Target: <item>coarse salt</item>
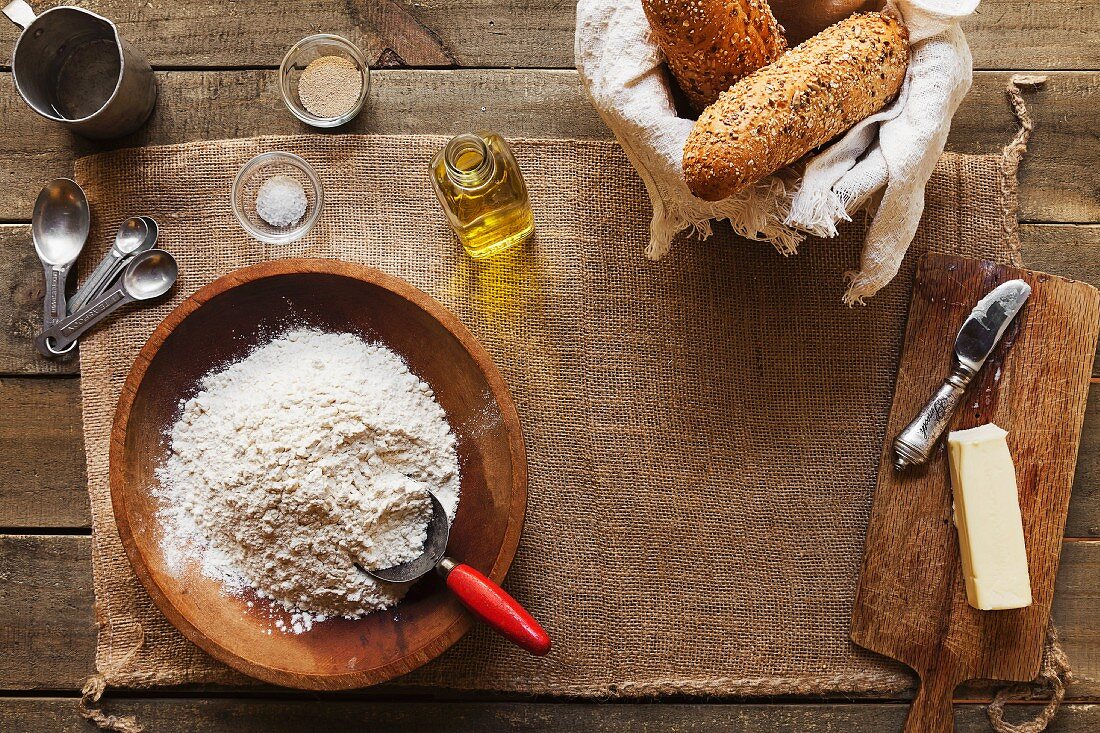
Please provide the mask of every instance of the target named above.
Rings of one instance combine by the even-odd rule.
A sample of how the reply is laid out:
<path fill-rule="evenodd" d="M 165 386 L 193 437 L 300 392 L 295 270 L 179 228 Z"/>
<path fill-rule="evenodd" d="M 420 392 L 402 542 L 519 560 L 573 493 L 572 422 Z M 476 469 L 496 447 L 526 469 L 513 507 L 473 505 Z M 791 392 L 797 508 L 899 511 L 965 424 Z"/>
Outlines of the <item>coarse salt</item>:
<path fill-rule="evenodd" d="M 277 227 L 286 227 L 297 223 L 305 214 L 307 207 L 307 198 L 303 186 L 295 179 L 286 175 L 277 175 L 271 177 L 262 184 L 256 196 L 256 212 L 267 223 Z"/>

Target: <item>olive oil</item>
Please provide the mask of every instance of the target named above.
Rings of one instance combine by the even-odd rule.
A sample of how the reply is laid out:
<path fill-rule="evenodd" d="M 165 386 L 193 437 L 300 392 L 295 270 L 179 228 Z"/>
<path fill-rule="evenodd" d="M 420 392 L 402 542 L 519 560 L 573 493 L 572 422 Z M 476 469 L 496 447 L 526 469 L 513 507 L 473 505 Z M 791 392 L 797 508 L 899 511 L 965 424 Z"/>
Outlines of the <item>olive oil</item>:
<path fill-rule="evenodd" d="M 506 141 L 496 133 L 480 132 L 460 135 L 454 138 L 432 159 L 431 172 L 434 189 L 451 225 L 467 253 L 474 258 L 488 258 L 526 240 L 534 230 L 534 222 L 526 185 L 519 167 Z"/>

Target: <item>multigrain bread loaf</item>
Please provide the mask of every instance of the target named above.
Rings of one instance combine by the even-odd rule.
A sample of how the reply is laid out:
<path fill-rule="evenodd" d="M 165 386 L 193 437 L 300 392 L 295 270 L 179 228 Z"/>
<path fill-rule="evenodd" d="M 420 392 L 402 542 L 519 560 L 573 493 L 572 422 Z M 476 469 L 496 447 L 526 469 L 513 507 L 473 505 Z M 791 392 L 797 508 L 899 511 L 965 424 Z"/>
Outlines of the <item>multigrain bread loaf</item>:
<path fill-rule="evenodd" d="M 787 48 L 782 31 L 765 0 L 641 0 L 657 43 L 665 55 L 670 69 L 696 112 L 703 110 L 741 78 L 777 59 Z"/>
<path fill-rule="evenodd" d="M 688 137 L 683 153 L 683 170 L 688 187 L 697 197 L 717 201 L 788 165 L 881 108 L 899 91 L 909 58 L 908 33 L 899 20 L 887 14 L 871 13 L 852 16 L 829 28 L 737 83 L 702 113 Z"/>

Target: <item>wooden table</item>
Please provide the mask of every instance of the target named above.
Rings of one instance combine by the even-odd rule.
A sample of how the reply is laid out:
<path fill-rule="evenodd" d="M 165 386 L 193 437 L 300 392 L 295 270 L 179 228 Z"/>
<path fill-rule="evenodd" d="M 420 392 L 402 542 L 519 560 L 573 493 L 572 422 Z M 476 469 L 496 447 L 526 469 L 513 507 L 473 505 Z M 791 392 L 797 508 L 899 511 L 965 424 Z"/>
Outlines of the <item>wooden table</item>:
<path fill-rule="evenodd" d="M 552 0 L 190 0 L 88 0 L 78 3 L 113 19 L 156 68 L 161 97 L 147 128 L 113 147 L 308 131 L 281 106 L 274 71 L 287 47 L 304 35 L 327 30 L 357 40 L 377 66 L 370 105 L 348 131 L 380 133 L 453 133 L 484 126 L 511 136 L 604 138 L 610 135 L 584 99 L 573 64 L 574 3 Z M 34 115 L 17 96 L 10 77 L 10 53 L 17 29 L 0 23 L 0 179 L 5 185 L 0 207 L 0 600 L 0 731 L 88 731 L 76 711 L 77 690 L 93 669 L 94 629 L 88 512 L 76 366 L 49 364 L 34 354 L 30 340 L 39 318 L 42 278 L 30 242 L 28 220 L 36 193 L 49 178 L 71 174 L 73 158 L 107 147 L 76 138 Z M 966 26 L 977 70 L 973 87 L 956 118 L 947 147 L 960 152 L 997 152 L 1016 130 L 1003 90 L 1014 70 L 1042 70 L 1048 82 L 1027 96 L 1036 126 L 1031 148 L 1021 170 L 1021 232 L 1027 266 L 1100 283 L 1100 148 L 1096 113 L 1100 82 L 1100 4 L 1093 0 L 985 0 Z M 381 689 L 334 696 L 267 690 L 247 693 L 207 688 L 112 692 L 106 700 L 110 712 L 137 713 L 149 731 L 246 731 L 260 733 L 344 729 L 569 730 L 889 731 L 899 729 L 911 691 L 894 700 L 830 698 L 591 703 L 554 699 Z M 1054 611 L 1077 676 L 1052 731 L 1100 731 L 1100 684 L 1100 387 L 1099 381 L 1086 420 Z M 989 699 L 989 686 L 973 683 L 957 691 L 959 730 L 988 731 L 979 703 Z"/>

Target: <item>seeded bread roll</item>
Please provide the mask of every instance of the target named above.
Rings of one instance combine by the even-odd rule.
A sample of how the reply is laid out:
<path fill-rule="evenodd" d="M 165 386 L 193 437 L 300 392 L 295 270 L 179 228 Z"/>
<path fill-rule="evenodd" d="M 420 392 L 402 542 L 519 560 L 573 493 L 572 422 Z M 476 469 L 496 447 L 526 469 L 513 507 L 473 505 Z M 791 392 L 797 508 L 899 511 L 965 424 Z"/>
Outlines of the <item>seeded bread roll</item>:
<path fill-rule="evenodd" d="M 773 64 L 758 70 L 729 89 L 699 117 L 684 146 L 683 167 L 686 183 L 693 194 L 707 200 L 718 201 L 792 163 L 886 105 L 901 87 L 909 59 L 908 32 L 897 18 L 877 12 L 852 16 L 811 38 Z"/>
<path fill-rule="evenodd" d="M 787 48 L 782 31 L 765 0 L 642 0 L 643 7 L 659 46 L 665 55 L 670 69 L 696 112 L 702 111 L 741 78 L 777 59 Z"/>

